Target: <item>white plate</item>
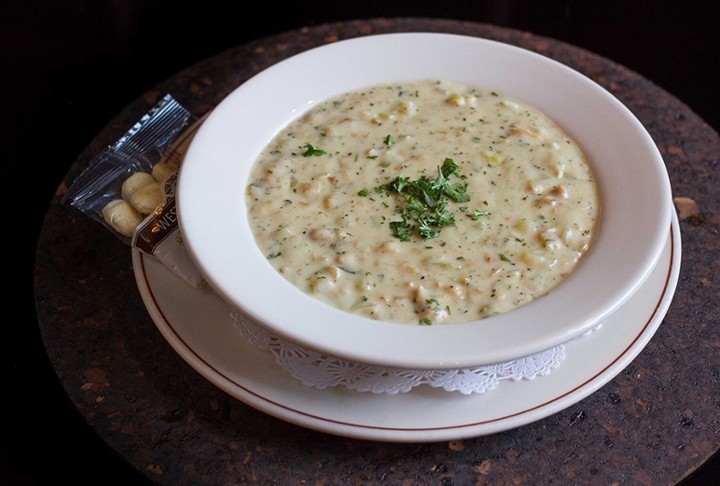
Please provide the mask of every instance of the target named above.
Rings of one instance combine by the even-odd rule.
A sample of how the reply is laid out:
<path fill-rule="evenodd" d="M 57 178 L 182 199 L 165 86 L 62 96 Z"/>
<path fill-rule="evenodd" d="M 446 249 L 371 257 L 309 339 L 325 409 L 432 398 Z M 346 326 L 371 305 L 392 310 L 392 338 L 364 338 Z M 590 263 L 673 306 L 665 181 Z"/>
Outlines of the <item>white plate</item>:
<path fill-rule="evenodd" d="M 218 294 L 277 335 L 310 349 L 358 362 L 404 368 L 431 369 L 463 368 L 509 360 L 543 351 L 588 331 L 622 305 L 639 288 L 658 260 L 671 219 L 672 205 L 668 174 L 656 145 L 641 123 L 618 99 L 589 78 L 552 59 L 521 48 L 481 38 L 448 34 L 406 33 L 362 37 L 324 45 L 279 62 L 241 85 L 213 109 L 189 146 L 179 173 L 177 199 L 178 216 L 187 251 Z M 459 325 L 427 326 L 394 325 L 351 314 L 325 304 L 294 287 L 269 263 L 256 244 L 248 220 L 245 194 L 250 170 L 258 154 L 280 129 L 318 102 L 346 91 L 390 81 L 442 78 L 501 91 L 535 106 L 560 124 L 578 142 L 592 163 L 601 201 L 601 214 L 592 246 L 574 272 L 549 294 L 511 312 Z"/>
<path fill-rule="evenodd" d="M 205 378 L 232 396 L 261 411 L 291 423 L 335 435 L 381 441 L 424 442 L 458 439 L 489 434 L 525 425 L 560 411 L 593 393 L 623 370 L 646 346 L 665 316 L 675 291 L 681 263 L 681 243 L 677 217 L 674 213 L 665 247 L 657 264 L 644 284 L 629 301 L 604 322 L 600 330 L 566 343 L 566 360 L 549 375 L 527 381 L 501 382 L 496 389 L 482 394 L 464 395 L 421 386 L 408 393 L 395 395 L 377 395 L 352 391 L 342 387 L 321 390 L 303 386 L 276 363 L 271 353 L 254 347 L 241 337 L 230 316 L 231 308 L 215 294 L 191 287 L 158 262 L 134 249 L 133 265 L 140 292 L 152 319 L 174 350 Z"/>

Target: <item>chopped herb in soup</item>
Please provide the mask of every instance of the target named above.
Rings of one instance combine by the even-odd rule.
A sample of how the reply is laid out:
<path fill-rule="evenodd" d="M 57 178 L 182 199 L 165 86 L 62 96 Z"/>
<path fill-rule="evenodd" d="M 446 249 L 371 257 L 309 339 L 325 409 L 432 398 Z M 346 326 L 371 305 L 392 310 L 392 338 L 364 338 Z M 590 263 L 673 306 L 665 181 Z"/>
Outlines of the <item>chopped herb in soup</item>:
<path fill-rule="evenodd" d="M 430 325 L 472 321 L 513 310 L 550 292 L 571 273 L 591 244 L 600 208 L 592 171 L 580 147 L 555 123 L 531 105 L 496 92 L 443 80 L 426 80 L 367 87 L 319 103 L 279 132 L 259 156 L 253 168 L 247 194 L 250 223 L 258 245 L 275 269 L 298 288 L 339 309 L 384 321 Z"/>

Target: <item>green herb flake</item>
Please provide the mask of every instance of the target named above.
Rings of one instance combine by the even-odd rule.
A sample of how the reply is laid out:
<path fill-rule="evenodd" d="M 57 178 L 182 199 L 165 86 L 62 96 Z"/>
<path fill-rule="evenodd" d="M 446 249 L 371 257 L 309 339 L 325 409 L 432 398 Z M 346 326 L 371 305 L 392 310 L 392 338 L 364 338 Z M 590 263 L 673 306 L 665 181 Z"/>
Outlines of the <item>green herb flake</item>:
<path fill-rule="evenodd" d="M 302 153 L 303 157 L 318 156 L 325 155 L 326 153 L 325 151 L 319 148 L 314 147 L 311 143 L 307 143 L 303 146 L 307 149 Z"/>
<path fill-rule="evenodd" d="M 474 210 L 471 218 L 474 222 L 484 216 L 486 216 L 490 213 L 489 212 L 475 209 L 477 210 Z"/>

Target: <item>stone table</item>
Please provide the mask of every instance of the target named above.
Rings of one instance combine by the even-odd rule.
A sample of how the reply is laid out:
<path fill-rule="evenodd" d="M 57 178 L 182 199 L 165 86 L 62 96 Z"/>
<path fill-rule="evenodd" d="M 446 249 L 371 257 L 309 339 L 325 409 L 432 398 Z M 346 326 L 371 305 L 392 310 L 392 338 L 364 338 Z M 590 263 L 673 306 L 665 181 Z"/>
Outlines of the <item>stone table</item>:
<path fill-rule="evenodd" d="M 547 482 L 662 484 L 678 482 L 706 462 L 720 448 L 720 380 L 719 288 L 720 262 L 718 159 L 720 155 L 719 135 L 679 100 L 641 76 L 609 60 L 568 44 L 519 31 L 462 21 L 415 18 L 377 19 L 322 24 L 260 39 L 219 54 L 181 71 L 128 105 L 90 143 L 67 174 L 47 214 L 38 246 L 35 277 L 37 314 L 44 344 L 59 379 L 81 415 L 107 444 L 151 482 L 171 485 L 234 484 L 238 483 L 329 484 L 389 483 L 398 484 L 534 484 Z M 608 89 L 632 110 L 655 140 L 666 162 L 679 215 L 683 254 L 681 272 L 675 297 L 658 331 L 636 359 L 601 389 L 562 411 L 516 429 L 458 441 L 411 443 L 377 442 L 322 433 L 278 420 L 232 397 L 201 376 L 178 355 L 158 331 L 137 290 L 129 248 L 77 210 L 59 202 L 64 189 L 95 155 L 116 139 L 167 92 L 200 117 L 242 82 L 272 64 L 312 47 L 360 35 L 409 31 L 449 32 L 494 39 L 533 50 L 573 67 Z"/>

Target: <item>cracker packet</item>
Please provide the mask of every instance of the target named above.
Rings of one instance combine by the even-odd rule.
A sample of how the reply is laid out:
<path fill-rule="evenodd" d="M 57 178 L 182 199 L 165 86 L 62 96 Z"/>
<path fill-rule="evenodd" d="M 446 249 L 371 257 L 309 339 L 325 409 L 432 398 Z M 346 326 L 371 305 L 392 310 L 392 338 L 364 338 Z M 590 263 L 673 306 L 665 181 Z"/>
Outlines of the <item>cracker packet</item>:
<path fill-rule="evenodd" d="M 88 166 L 72 183 L 61 201 L 78 209 L 108 229 L 124 243 L 158 260 L 191 285 L 198 288 L 207 288 L 207 283 L 192 262 L 185 249 L 177 218 L 175 191 L 178 172 L 186 150 L 201 122 L 168 93 L 118 140 L 91 160 Z"/>

